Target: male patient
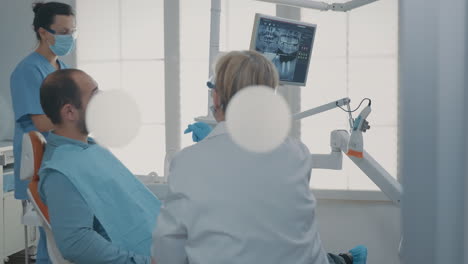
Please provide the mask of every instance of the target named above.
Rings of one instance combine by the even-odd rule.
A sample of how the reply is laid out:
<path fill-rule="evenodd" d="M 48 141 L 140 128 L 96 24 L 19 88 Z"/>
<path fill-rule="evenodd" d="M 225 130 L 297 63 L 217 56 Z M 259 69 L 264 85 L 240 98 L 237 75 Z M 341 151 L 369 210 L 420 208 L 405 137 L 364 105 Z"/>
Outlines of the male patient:
<path fill-rule="evenodd" d="M 97 144 L 89 137 L 85 122 L 85 114 L 88 103 L 97 90 L 97 84 L 91 77 L 82 71 L 74 69 L 57 70 L 49 75 L 42 84 L 40 91 L 41 104 L 45 113 L 56 127 L 49 136 L 40 172 L 39 191 L 41 198 L 48 207 L 52 231 L 57 245 L 63 257 L 74 263 L 151 263 L 150 252 L 152 235 L 161 202 L 115 157 L 107 150 Z"/>

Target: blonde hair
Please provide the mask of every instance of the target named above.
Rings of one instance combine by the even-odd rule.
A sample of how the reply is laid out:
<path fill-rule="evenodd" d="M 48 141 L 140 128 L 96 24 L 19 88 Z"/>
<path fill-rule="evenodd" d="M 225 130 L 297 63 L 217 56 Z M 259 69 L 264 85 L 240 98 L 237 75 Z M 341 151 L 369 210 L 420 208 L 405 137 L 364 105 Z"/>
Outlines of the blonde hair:
<path fill-rule="evenodd" d="M 216 91 L 220 97 L 223 112 L 225 111 L 229 102 L 237 92 L 246 87 L 253 85 L 264 85 L 274 89 L 278 86 L 279 80 L 277 71 L 273 63 L 261 54 L 255 51 L 232 51 L 221 57 L 217 62 L 215 68 L 215 81 Z"/>

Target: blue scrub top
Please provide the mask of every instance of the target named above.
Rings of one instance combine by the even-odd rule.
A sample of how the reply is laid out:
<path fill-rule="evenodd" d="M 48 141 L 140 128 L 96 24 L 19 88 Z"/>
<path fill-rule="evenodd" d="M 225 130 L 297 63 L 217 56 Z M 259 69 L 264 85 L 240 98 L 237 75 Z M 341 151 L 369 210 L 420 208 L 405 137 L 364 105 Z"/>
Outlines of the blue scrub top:
<path fill-rule="evenodd" d="M 10 87 L 15 120 L 14 149 L 13 148 L 15 162 L 14 166 L 15 182 L 15 198 L 23 200 L 28 199 L 27 194 L 28 181 L 21 181 L 19 175 L 21 163 L 21 158 L 22 140 L 23 134 L 37 129 L 32 122 L 31 115 L 39 115 L 44 114 L 40 102 L 40 87 L 43 81 L 48 75 L 56 70 L 44 56 L 36 52 L 33 52 L 25 58 L 17 65 L 10 78 Z M 69 68 L 62 61 L 58 60 L 59 65 L 61 69 Z M 46 137 L 48 133 L 43 133 Z"/>

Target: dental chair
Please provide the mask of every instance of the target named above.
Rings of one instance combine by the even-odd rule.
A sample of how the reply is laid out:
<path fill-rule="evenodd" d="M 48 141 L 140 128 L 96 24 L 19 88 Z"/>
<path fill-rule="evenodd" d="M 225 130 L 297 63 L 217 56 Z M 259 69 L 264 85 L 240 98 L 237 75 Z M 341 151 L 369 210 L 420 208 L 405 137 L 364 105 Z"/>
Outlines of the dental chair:
<path fill-rule="evenodd" d="M 24 134 L 22 144 L 22 152 L 20 174 L 21 180 L 31 180 L 27 192 L 34 209 L 34 211 L 29 213 L 29 219 L 35 219 L 30 215 L 36 213 L 36 218 L 38 223 L 33 223 L 36 221 L 24 221 L 26 225 L 42 226 L 44 229 L 46 234 L 47 246 L 49 257 L 52 263 L 57 264 L 69 264 L 70 262 L 66 261 L 62 256 L 56 245 L 53 235 L 49 219 L 48 210 L 47 206 L 42 201 L 40 197 L 38 188 L 39 182 L 39 177 L 38 173 L 40 168 L 45 148 L 46 141 L 42 134 L 36 131 L 32 131 Z"/>

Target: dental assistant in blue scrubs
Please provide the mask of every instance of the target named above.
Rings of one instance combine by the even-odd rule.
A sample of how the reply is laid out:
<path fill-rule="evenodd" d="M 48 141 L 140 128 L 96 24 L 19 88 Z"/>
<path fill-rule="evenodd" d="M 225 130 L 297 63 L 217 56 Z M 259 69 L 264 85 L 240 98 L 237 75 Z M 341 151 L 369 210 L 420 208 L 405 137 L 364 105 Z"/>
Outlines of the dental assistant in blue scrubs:
<path fill-rule="evenodd" d="M 47 75 L 59 69 L 63 69 L 68 67 L 57 57 L 68 55 L 74 47 L 75 41 L 75 16 L 71 7 L 67 4 L 55 2 L 50 2 L 46 3 L 35 3 L 33 7 L 34 17 L 33 26 L 38 42 L 36 50 L 24 58 L 16 67 L 11 75 L 10 84 L 15 120 L 14 151 L 15 165 L 15 199 L 28 200 L 27 191 L 29 181 L 22 181 L 19 176 L 20 168 L 22 141 L 23 134 L 33 130 L 42 132 L 46 136 L 53 127 L 52 123 L 45 115 L 41 106 L 39 93 L 41 84 Z M 47 252 L 45 237 L 45 233 L 40 229 L 40 240 L 38 246 L 37 259 L 37 263 L 50 263 Z"/>

